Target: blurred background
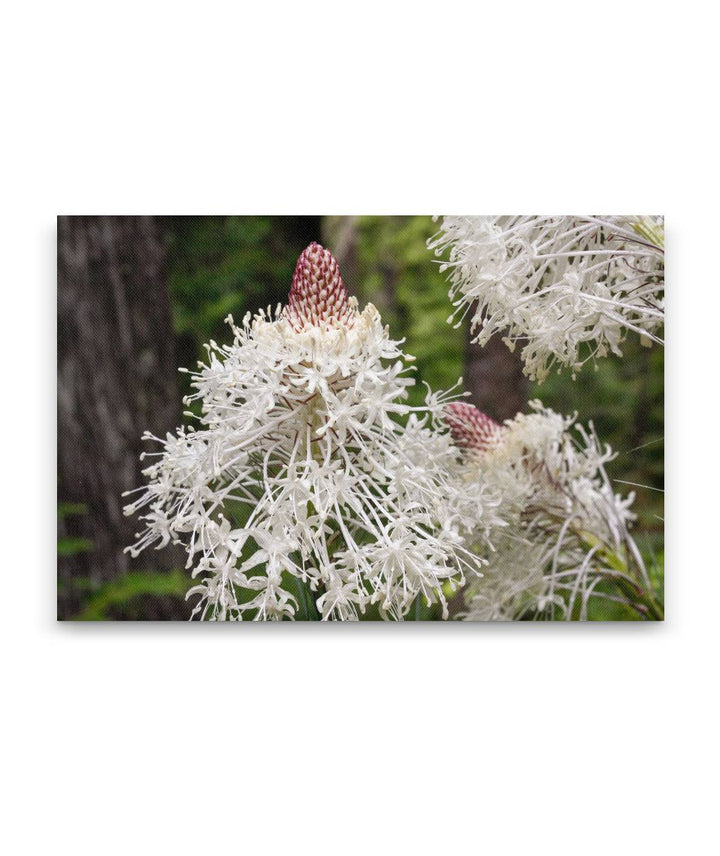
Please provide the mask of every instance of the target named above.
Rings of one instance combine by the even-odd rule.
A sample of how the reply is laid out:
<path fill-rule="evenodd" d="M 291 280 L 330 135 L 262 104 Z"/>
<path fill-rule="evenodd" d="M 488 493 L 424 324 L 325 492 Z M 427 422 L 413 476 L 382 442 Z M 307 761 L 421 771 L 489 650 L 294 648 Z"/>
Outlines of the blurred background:
<path fill-rule="evenodd" d="M 446 321 L 451 311 L 446 280 L 425 242 L 436 230 L 430 216 L 268 217 L 92 217 L 58 217 L 58 618 L 94 620 L 185 620 L 192 610 L 183 598 L 190 585 L 184 554 L 171 547 L 132 559 L 122 549 L 134 540 L 139 521 L 122 517 L 123 491 L 141 486 L 141 436 L 146 429 L 161 437 L 181 423 L 182 396 L 189 391 L 188 377 L 176 369 L 196 366 L 207 340 L 229 341 L 226 318 L 286 301 L 297 256 L 315 239 L 336 254 L 349 293 L 377 306 L 394 339 L 406 338 L 405 350 L 416 357 L 415 404 L 424 400 L 423 380 L 435 389 L 449 389 L 461 375 L 472 402 L 499 421 L 511 417 L 535 397 L 562 413 L 578 412 L 582 422 L 592 420 L 600 438 L 619 453 L 607 469 L 619 492 L 637 491 L 635 537 L 654 578 L 661 585 L 663 562 L 663 349 L 642 347 L 632 338 L 624 345 L 624 359 L 607 358 L 595 369 L 588 364 L 573 383 L 568 372 L 552 376 L 540 386 L 526 382 L 519 359 L 497 339 L 481 349 L 470 343 L 468 328 L 453 329 Z M 626 614 L 611 615 L 606 608 L 602 617 L 629 618 Z"/>

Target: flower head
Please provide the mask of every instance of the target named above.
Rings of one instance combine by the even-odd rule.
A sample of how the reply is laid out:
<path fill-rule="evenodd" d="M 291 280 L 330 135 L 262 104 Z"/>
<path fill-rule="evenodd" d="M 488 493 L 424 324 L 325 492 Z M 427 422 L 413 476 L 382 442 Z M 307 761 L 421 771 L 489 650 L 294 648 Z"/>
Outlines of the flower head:
<path fill-rule="evenodd" d="M 199 428 L 183 428 L 165 440 L 155 462 L 145 472 L 151 482 L 127 513 L 146 508 L 145 528 L 131 552 L 172 542 L 184 544 L 195 578 L 196 614 L 212 619 L 287 618 L 317 610 L 323 618 L 353 619 L 375 603 L 384 617 L 402 618 L 418 596 L 445 604 L 444 585 L 455 585 L 476 562 L 463 548 L 460 536 L 461 515 L 447 499 L 454 493 L 446 471 L 419 451 L 420 438 L 429 421 L 438 421 L 442 403 L 430 396 L 426 408 L 410 408 L 405 401 L 409 385 L 407 358 L 389 335 L 373 305 L 360 312 L 356 300 L 348 296 L 335 258 L 319 244 L 311 244 L 299 257 L 286 308 L 246 317 L 240 327 L 228 318 L 235 338 L 231 345 L 208 345 L 208 359 L 193 376 L 194 393 L 187 401 L 200 404 Z"/>
<path fill-rule="evenodd" d="M 555 364 L 577 370 L 585 363 L 610 352 L 621 355 L 620 346 L 628 331 L 640 334 L 642 343 L 661 342 L 658 332 L 664 321 L 664 243 L 662 218 L 539 216 L 502 216 L 498 217 L 443 217 L 441 228 L 427 244 L 438 256 L 450 251 L 440 270 L 450 269 L 451 295 L 456 308 L 454 315 L 471 313 L 471 325 L 477 342 L 484 345 L 493 334 L 500 333 L 511 348 L 520 340 L 527 375 L 542 381 Z"/>
<path fill-rule="evenodd" d="M 575 417 L 564 417 L 534 401 L 529 414 L 520 414 L 502 425 L 492 424 L 491 443 L 478 426 L 485 426 L 488 418 L 470 406 L 447 405 L 446 418 L 476 478 L 502 498 L 498 513 L 506 528 L 489 533 L 495 550 L 487 554 L 488 564 L 481 579 L 470 582 L 466 590 L 467 618 L 482 620 L 519 618 L 527 614 L 553 616 L 559 612 L 570 619 L 578 602 L 578 615 L 584 618 L 588 601 L 600 579 L 615 568 L 617 555 L 637 552 L 627 529 L 634 516 L 629 510 L 635 496 L 619 497 L 612 490 L 604 465 L 614 456 L 609 447 L 602 448 L 593 433 L 576 424 Z"/>

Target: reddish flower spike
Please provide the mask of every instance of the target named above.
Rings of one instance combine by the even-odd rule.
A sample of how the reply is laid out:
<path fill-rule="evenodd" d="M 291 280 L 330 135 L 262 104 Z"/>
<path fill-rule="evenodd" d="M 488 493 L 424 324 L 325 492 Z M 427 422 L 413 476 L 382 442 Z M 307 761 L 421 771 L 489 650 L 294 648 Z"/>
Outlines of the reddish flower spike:
<path fill-rule="evenodd" d="M 457 446 L 476 452 L 483 452 L 498 441 L 503 427 L 497 422 L 483 413 L 476 406 L 462 402 L 452 402 L 445 407 L 445 418 L 450 430 L 453 440 Z"/>
<path fill-rule="evenodd" d="M 347 290 L 342 279 L 337 261 L 332 253 L 314 241 L 300 255 L 294 273 L 285 316 L 297 331 L 301 331 L 309 326 L 338 325 L 353 326 L 355 311 L 349 302 Z"/>

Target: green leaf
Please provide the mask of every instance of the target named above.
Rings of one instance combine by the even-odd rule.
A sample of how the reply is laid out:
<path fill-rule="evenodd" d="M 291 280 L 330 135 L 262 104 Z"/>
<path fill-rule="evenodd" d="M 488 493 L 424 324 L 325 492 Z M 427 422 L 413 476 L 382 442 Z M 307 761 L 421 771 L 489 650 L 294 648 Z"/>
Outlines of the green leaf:
<path fill-rule="evenodd" d="M 159 596 L 175 596 L 184 598 L 193 582 L 188 572 L 177 569 L 168 573 L 146 572 L 132 572 L 118 579 L 103 585 L 75 618 L 76 620 L 91 621 L 106 620 L 108 609 L 113 606 L 122 606 L 136 597 L 144 595 Z"/>
<path fill-rule="evenodd" d="M 79 553 L 90 552 L 94 549 L 94 543 L 89 539 L 81 537 L 67 537 L 65 536 L 58 539 L 57 551 L 59 556 L 65 557 L 74 555 Z"/>

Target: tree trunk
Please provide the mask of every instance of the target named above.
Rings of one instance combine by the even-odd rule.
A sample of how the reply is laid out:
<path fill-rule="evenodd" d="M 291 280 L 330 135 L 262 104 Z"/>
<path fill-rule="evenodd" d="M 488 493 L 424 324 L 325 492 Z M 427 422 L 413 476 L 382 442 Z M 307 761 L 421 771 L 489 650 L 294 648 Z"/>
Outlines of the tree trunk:
<path fill-rule="evenodd" d="M 358 259 L 358 218 L 353 216 L 329 216 L 322 219 L 322 241 L 333 253 L 338 262 L 343 280 L 350 294 L 356 297 L 364 303 L 367 299 L 367 295 L 361 293 L 361 284 L 359 280 Z"/>
<path fill-rule="evenodd" d="M 512 353 L 498 335 L 493 336 L 485 346 L 481 347 L 471 341 L 469 321 L 466 321 L 465 371 L 464 376 L 465 387 L 471 394 L 469 400 L 484 413 L 500 422 L 513 417 L 526 406 L 528 394 L 528 379 L 523 373 L 523 365 L 519 355 L 519 347 Z"/>
<path fill-rule="evenodd" d="M 58 556 L 58 618 L 70 617 L 77 609 L 80 583 L 90 588 L 132 570 L 133 562 L 122 549 L 133 541 L 140 525 L 137 519 L 123 517 L 123 492 L 143 485 L 139 454 L 150 445 L 140 441 L 146 428 L 161 438 L 179 424 L 180 414 L 170 303 L 166 277 L 164 249 L 153 217 L 58 217 L 58 499 L 61 507 L 59 534 L 84 539 L 89 549 Z M 178 555 L 168 548 L 137 561 L 137 567 L 167 568 L 178 563 Z M 72 502 L 69 515 L 61 512 Z"/>

